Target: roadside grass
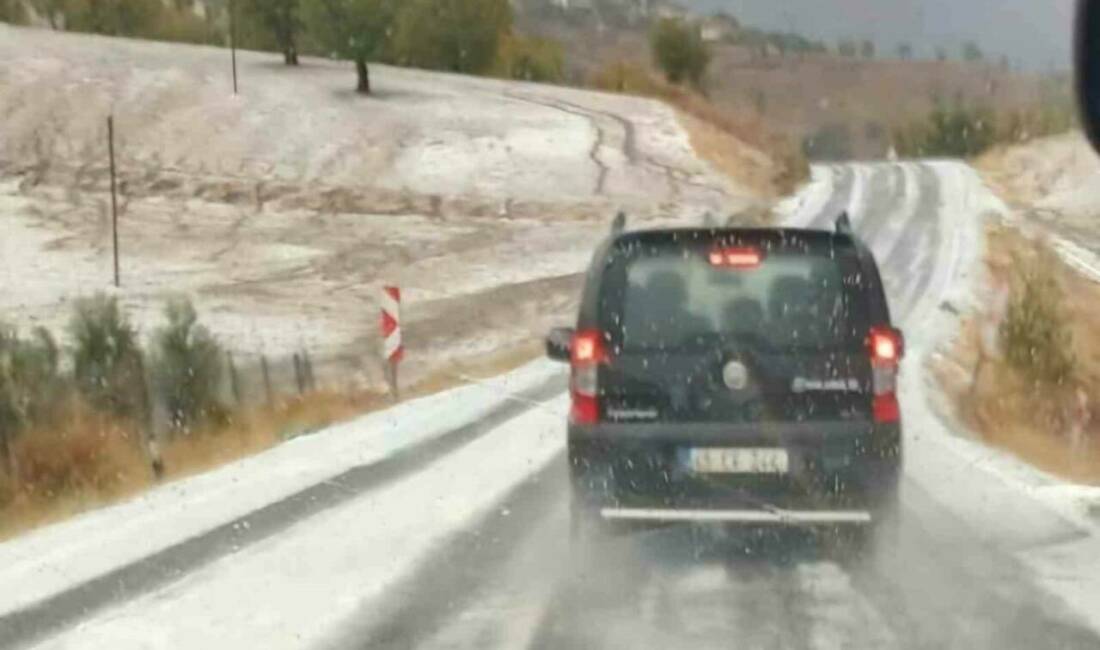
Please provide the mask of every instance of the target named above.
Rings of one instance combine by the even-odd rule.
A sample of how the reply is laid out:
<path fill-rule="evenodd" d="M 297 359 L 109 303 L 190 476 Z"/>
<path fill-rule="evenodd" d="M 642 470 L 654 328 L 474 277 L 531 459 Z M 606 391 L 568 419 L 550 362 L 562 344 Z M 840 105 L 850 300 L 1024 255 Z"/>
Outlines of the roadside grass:
<path fill-rule="evenodd" d="M 152 477 L 138 442 L 138 430 L 131 425 L 91 408 L 71 396 L 57 408 L 62 414 L 51 429 L 31 429 L 13 442 L 12 453 L 19 468 L 18 482 L 7 472 L 0 471 L 0 540 L 21 531 L 72 515 L 101 503 L 124 497 L 147 486 Z"/>
<path fill-rule="evenodd" d="M 1100 286 L 1079 276 L 1052 252 L 1045 242 L 1027 238 L 1016 229 L 994 225 L 987 230 L 987 267 L 993 284 L 1007 287 L 1010 302 L 1026 303 L 1025 277 L 1050 278 L 1048 292 L 1062 297 L 1052 301 L 1048 295 L 1036 304 L 1030 320 L 1048 319 L 1065 330 L 1064 344 L 1072 362 L 1072 371 L 1061 380 L 1041 380 L 1042 372 L 1024 370 L 1005 346 L 1012 345 L 993 313 L 974 313 L 967 318 L 949 354 L 935 363 L 932 369 L 952 401 L 958 416 L 988 444 L 1008 451 L 1047 472 L 1075 482 L 1100 485 L 1100 379 Z M 1062 354 L 1043 350 L 1040 344 L 1024 351 L 1041 364 L 1043 356 Z M 988 332 L 999 329 L 995 348 L 991 350 Z"/>
<path fill-rule="evenodd" d="M 275 447 L 282 442 L 395 404 L 393 398 L 381 391 L 325 388 L 304 395 L 281 399 L 270 408 L 258 407 L 235 411 L 225 427 L 201 429 L 167 443 L 161 453 L 165 475 L 158 482 L 141 444 L 139 428 L 94 410 L 75 399 L 60 407 L 65 413 L 60 426 L 47 430 L 32 430 L 16 439 L 12 450 L 20 469 L 18 483 L 5 471 L 0 470 L 0 541 L 12 538 L 30 530 L 127 499 L 159 485 L 210 470 Z M 402 391 L 401 400 L 418 398 L 508 372 L 540 356 L 542 345 L 533 341 L 502 349 L 494 354 L 450 361 Z"/>
<path fill-rule="evenodd" d="M 714 104 L 704 97 L 682 88 L 665 86 L 659 96 L 679 110 L 682 116 L 689 116 L 711 128 L 693 130 L 689 119 L 686 125 L 694 148 L 700 155 L 736 181 L 746 182 L 750 188 L 760 191 L 772 199 L 793 193 L 810 175 L 810 164 L 797 144 L 775 131 L 760 117 L 737 113 Z M 760 160 L 751 154 L 761 151 L 771 159 Z"/>

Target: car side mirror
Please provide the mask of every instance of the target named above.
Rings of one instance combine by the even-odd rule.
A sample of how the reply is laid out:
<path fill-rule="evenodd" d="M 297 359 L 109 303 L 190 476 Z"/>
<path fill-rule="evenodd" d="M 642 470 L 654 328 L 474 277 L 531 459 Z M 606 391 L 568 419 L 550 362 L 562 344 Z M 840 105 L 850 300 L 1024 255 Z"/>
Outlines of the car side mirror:
<path fill-rule="evenodd" d="M 546 345 L 546 354 L 552 360 L 566 362 L 570 361 L 571 355 L 571 348 L 574 332 L 573 328 L 554 328 L 547 336 L 545 341 Z"/>
<path fill-rule="evenodd" d="M 1076 20 L 1075 51 L 1076 84 L 1084 130 L 1096 149 L 1100 151 L 1100 0 L 1079 0 Z"/>
<path fill-rule="evenodd" d="M 904 332 L 899 328 L 894 328 L 894 333 L 897 339 L 898 349 L 897 351 L 899 360 L 904 359 L 906 352 L 906 342 Z"/>

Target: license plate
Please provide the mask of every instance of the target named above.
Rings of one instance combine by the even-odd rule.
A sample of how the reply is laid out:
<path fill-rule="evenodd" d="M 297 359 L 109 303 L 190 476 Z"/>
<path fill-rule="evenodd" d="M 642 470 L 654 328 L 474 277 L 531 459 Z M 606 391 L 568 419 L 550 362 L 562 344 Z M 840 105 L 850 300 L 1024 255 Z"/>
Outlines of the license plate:
<path fill-rule="evenodd" d="M 694 448 L 689 450 L 688 459 L 689 468 L 696 473 L 758 474 L 787 474 L 789 470 L 789 458 L 787 450 L 771 448 Z"/>

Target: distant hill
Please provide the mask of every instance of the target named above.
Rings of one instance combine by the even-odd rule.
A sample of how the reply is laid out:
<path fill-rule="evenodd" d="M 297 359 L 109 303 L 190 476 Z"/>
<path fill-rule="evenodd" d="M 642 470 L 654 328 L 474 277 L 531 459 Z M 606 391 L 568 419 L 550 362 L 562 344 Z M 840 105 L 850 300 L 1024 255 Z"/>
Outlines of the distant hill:
<path fill-rule="evenodd" d="M 943 47 L 955 57 L 959 56 L 961 44 L 972 39 L 992 58 L 1007 56 L 1009 60 L 1031 69 L 1042 70 L 1067 68 L 1070 60 L 1070 37 L 1075 0 L 683 0 L 678 1 L 700 13 L 729 12 L 746 24 L 765 29 L 793 31 L 833 43 L 842 38 L 872 38 L 881 52 L 894 52 L 901 43 L 911 43 L 917 56 L 931 56 L 936 47 Z"/>

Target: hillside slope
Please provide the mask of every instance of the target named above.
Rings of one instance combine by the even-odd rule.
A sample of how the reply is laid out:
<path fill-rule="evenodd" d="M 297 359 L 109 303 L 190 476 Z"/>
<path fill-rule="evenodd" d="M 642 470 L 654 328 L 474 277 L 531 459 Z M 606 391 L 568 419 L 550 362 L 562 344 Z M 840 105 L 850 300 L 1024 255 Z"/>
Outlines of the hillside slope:
<path fill-rule="evenodd" d="M 286 352 L 302 344 L 328 360 L 346 356 L 351 369 L 374 357 L 377 289 L 385 281 L 404 287 L 411 368 L 529 341 L 550 322 L 567 318 L 578 273 L 615 210 L 626 209 L 634 219 L 697 219 L 705 210 L 726 215 L 756 201 L 753 191 L 738 186 L 697 158 L 672 109 L 658 102 L 632 97 L 375 66 L 376 95 L 366 99 L 351 92 L 354 75 L 347 63 L 307 59 L 300 69 L 286 69 L 272 54 L 239 53 L 241 94 L 233 96 L 228 51 L 219 49 L 0 27 L 0 224 L 0 311 L 16 323 L 61 326 L 72 298 L 109 287 L 111 271 L 105 117 L 115 114 L 121 189 L 122 299 L 147 331 L 170 292 L 193 296 L 212 329 L 240 353 Z"/>

